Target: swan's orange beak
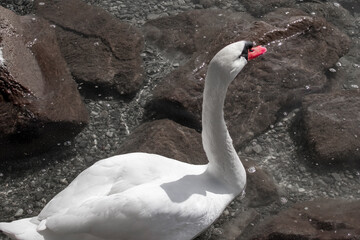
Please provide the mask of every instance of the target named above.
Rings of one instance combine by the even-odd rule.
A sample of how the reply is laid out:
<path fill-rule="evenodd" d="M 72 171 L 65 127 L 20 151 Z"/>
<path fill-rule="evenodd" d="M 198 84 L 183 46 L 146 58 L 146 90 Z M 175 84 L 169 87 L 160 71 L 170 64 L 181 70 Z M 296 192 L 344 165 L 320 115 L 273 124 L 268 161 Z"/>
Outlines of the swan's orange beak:
<path fill-rule="evenodd" d="M 265 53 L 268 50 L 265 47 L 261 46 L 257 46 L 255 47 L 254 47 L 250 49 L 249 48 L 248 56 L 248 60 L 250 60 L 254 59 L 259 56 Z"/>

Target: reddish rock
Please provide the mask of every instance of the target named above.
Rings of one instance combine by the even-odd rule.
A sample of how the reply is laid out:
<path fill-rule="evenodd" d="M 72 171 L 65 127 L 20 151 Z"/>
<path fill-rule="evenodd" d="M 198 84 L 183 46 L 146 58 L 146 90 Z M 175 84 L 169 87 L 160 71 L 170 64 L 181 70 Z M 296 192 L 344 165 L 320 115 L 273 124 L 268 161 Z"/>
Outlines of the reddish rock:
<path fill-rule="evenodd" d="M 304 136 L 307 143 L 316 160 L 324 163 L 345 162 L 353 162 L 360 165 L 360 91 L 354 90 L 352 91 L 344 91 L 332 93 L 312 95 L 305 98 L 303 105 L 303 122 Z"/>
<path fill-rule="evenodd" d="M 158 19 L 147 23 L 147 36 L 151 41 L 167 51 L 179 52 L 190 57 L 187 62 L 169 75 L 155 90 L 155 99 L 147 107 L 150 114 L 163 116 L 172 111 L 164 111 L 162 107 L 166 101 L 168 106 L 180 106 L 189 112 L 189 119 L 196 119 L 200 123 L 203 84 L 208 63 L 216 52 L 229 43 L 244 39 L 252 40 L 259 44 L 266 44 L 268 49 L 266 54 L 249 63 L 230 86 L 225 104 L 225 113 L 234 142 L 236 148 L 246 141 L 261 133 L 276 121 L 280 110 L 294 107 L 299 105 L 303 96 L 315 92 L 322 91 L 327 82 L 325 72 L 330 67 L 349 49 L 349 38 L 322 18 L 314 18 L 299 10 L 279 9 L 261 18 L 268 23 L 258 21 L 247 14 L 238 14 L 234 16 L 229 12 L 208 10 L 188 12 L 173 17 Z M 217 26 L 216 22 L 221 22 L 221 27 Z M 190 31 L 194 26 L 198 26 L 194 31 Z"/>
<path fill-rule="evenodd" d="M 254 240 L 265 240 L 280 239 L 285 240 L 289 239 L 314 240 L 350 240 L 360 239 L 360 200 L 354 200 L 356 201 L 337 199 L 321 199 L 319 200 L 309 201 L 296 204 L 288 209 L 281 212 L 277 215 L 269 219 L 259 226 L 254 230 L 255 236 L 249 239 Z"/>
<path fill-rule="evenodd" d="M 144 152 L 157 154 L 185 162 L 195 164 L 204 164 L 208 163 L 205 153 L 202 148 L 201 135 L 194 130 L 178 124 L 170 120 L 164 119 L 145 123 L 139 126 L 126 140 L 120 147 L 118 153 L 121 154 L 133 152 Z"/>
<path fill-rule="evenodd" d="M 74 136 L 84 127 L 88 120 L 86 109 L 78 92 L 77 87 L 70 74 L 57 44 L 55 33 L 47 21 L 39 19 L 35 20 L 28 16 L 20 17 L 8 10 L 0 7 L 0 43 L 3 60 L 0 66 L 0 151 L 2 160 L 12 157 L 22 157 L 32 153 L 43 151 L 56 144 L 70 139 Z"/>
<path fill-rule="evenodd" d="M 42 4 L 37 1 L 35 11 L 37 16 L 43 17 L 51 22 L 55 28 L 57 35 L 61 51 L 72 73 L 76 80 L 90 84 L 92 86 L 97 85 L 106 89 L 115 89 L 121 94 L 134 94 L 142 84 L 143 76 L 142 60 L 140 56 L 143 46 L 143 40 L 142 36 L 136 28 L 126 23 L 121 22 L 102 9 L 87 4 L 79 0 L 65 0 L 61 1 L 45 0 L 41 0 Z"/>

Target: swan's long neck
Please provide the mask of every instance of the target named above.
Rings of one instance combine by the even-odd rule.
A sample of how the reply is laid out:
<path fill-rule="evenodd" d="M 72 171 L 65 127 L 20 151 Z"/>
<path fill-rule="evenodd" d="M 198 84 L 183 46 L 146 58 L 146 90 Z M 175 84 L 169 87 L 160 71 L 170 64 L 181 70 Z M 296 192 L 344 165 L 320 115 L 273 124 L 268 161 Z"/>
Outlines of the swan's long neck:
<path fill-rule="evenodd" d="M 205 86 L 203 98 L 202 123 L 202 136 L 203 146 L 209 162 L 207 171 L 219 178 L 225 180 L 228 185 L 240 190 L 241 192 L 244 187 L 246 182 L 246 172 L 233 146 L 232 141 L 225 122 L 223 109 L 229 81 L 226 79 L 220 79 L 226 77 L 223 74 L 219 73 L 215 67 L 210 64 L 208 70 L 205 82 Z"/>

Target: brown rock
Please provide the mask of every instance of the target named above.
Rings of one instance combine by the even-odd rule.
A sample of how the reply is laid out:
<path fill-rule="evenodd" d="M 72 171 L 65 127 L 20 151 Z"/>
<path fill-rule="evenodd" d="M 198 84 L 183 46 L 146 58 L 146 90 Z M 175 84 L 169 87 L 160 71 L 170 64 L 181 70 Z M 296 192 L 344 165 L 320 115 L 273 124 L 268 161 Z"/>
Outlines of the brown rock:
<path fill-rule="evenodd" d="M 244 31 L 249 30 L 249 22 L 253 22 L 254 18 L 245 13 L 241 14 L 220 10 L 196 10 L 186 12 L 173 16 L 166 17 L 148 21 L 145 25 L 143 30 L 147 40 L 160 47 L 168 57 L 177 57 L 177 55 L 182 54 L 187 57 L 191 56 L 195 53 L 203 53 L 209 49 L 209 45 L 218 38 L 223 39 L 227 37 L 229 41 L 234 40 L 228 36 L 224 36 L 224 29 L 228 29 L 225 34 L 229 34 L 232 38 L 239 35 L 239 29 Z M 236 28 L 236 32 L 231 32 Z M 218 48 L 222 46 L 214 46 Z"/>
<path fill-rule="evenodd" d="M 204 164 L 208 163 L 205 153 L 202 148 L 201 135 L 194 130 L 178 124 L 170 120 L 164 119 L 145 123 L 139 126 L 126 140 L 120 147 L 118 153 L 123 154 L 133 152 L 144 152 L 158 154 L 181 161 L 194 164 Z"/>
<path fill-rule="evenodd" d="M 61 51 L 74 77 L 78 80 L 89 84 L 92 86 L 97 85 L 106 89 L 115 89 L 121 94 L 134 94 L 139 88 L 142 83 L 143 75 L 142 60 L 140 56 L 143 46 L 143 40 L 142 36 L 136 28 L 126 23 L 121 22 L 100 8 L 88 5 L 82 1 L 78 0 L 65 0 L 61 1 L 45 0 L 41 0 L 42 4 L 36 3 L 36 15 L 41 16 L 45 18 L 54 24 L 56 31 Z"/>
<path fill-rule="evenodd" d="M 315 155 L 314 159 L 324 163 L 345 162 L 352 162 L 360 164 L 360 104 L 360 92 L 356 90 L 351 91 L 344 91 L 333 93 L 312 95 L 305 98 L 303 105 L 303 117 L 304 137 L 311 151 Z"/>
<path fill-rule="evenodd" d="M 208 10 L 187 12 L 171 18 L 158 19 L 148 23 L 148 37 L 156 44 L 166 50 L 179 51 L 192 57 L 182 66 L 169 75 L 155 91 L 155 100 L 148 105 L 149 114 L 155 115 L 166 115 L 161 106 L 165 101 L 169 105 L 180 106 L 190 113 L 190 119 L 196 119 L 200 122 L 203 83 L 208 63 L 216 52 L 227 44 L 238 40 L 247 39 L 254 41 L 258 44 L 267 44 L 268 52 L 259 58 L 249 63 L 230 86 L 225 105 L 225 114 L 236 149 L 244 142 L 259 134 L 275 122 L 280 110 L 294 107 L 300 104 L 301 99 L 304 95 L 322 90 L 327 82 L 324 72 L 338 60 L 347 51 L 349 44 L 349 38 L 323 19 L 310 17 L 300 10 L 280 9 L 262 18 L 268 23 L 256 21 L 249 15 L 236 13 L 236 17 L 227 12 Z M 193 33 L 185 29 L 192 29 L 194 25 L 199 27 Z M 221 22 L 221 28 L 217 26 L 216 22 Z"/>
<path fill-rule="evenodd" d="M 294 0 L 244 0 L 239 1 L 242 3 L 248 12 L 257 17 L 260 17 L 278 8 L 289 7 L 290 7 L 294 6 L 296 1 Z"/>
<path fill-rule="evenodd" d="M 70 139 L 78 133 L 85 125 L 88 119 L 86 109 L 78 92 L 77 87 L 70 74 L 58 48 L 55 33 L 48 22 L 38 18 L 34 20 L 30 16 L 20 17 L 5 9 L 0 7 L 0 43 L 2 55 L 4 59 L 0 66 L 0 145 L 1 159 L 25 156 L 32 153 L 43 151 L 56 144 Z"/>
<path fill-rule="evenodd" d="M 244 166 L 247 170 L 247 180 L 246 197 L 244 200 L 248 206 L 253 207 L 266 206 L 278 200 L 279 199 L 279 195 L 277 187 L 273 179 L 266 171 L 259 167 L 252 161 L 248 160 L 249 161 L 243 161 Z"/>
<path fill-rule="evenodd" d="M 264 224 L 260 225 L 254 230 L 255 236 L 249 239 L 256 240 L 285 239 L 318 240 L 339 240 L 360 239 L 360 218 L 358 217 L 360 214 L 360 201 L 358 200 L 353 201 L 337 199 L 321 199 L 319 200 L 309 201 L 296 204 L 290 208 L 281 212 L 277 215 L 267 220 Z"/>
<path fill-rule="evenodd" d="M 229 240 L 236 239 L 236 237 L 241 235 L 248 227 L 253 228 L 251 225 L 258 217 L 259 213 L 255 210 L 251 208 L 249 210 L 239 213 L 236 217 L 232 218 L 222 226 L 223 230 L 222 234 L 214 234 L 208 239 L 211 240 Z"/>

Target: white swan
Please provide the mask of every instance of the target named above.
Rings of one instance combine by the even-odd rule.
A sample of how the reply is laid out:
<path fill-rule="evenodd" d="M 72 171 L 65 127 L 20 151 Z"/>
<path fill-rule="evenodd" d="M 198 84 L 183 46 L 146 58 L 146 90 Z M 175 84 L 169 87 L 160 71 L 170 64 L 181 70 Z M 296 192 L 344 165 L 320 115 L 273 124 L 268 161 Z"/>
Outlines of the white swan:
<path fill-rule="evenodd" d="M 202 136 L 203 144 L 209 163 L 205 165 L 192 165 L 158 155 L 142 153 L 134 153 L 116 156 L 99 161 L 84 171 L 66 188 L 52 199 L 45 207 L 38 216 L 19 220 L 8 223 L 0 223 L 0 230 L 14 239 L 29 240 L 186 240 L 194 238 L 212 224 L 220 215 L 229 202 L 243 191 L 246 181 L 246 172 L 234 148 L 224 120 L 223 107 L 228 86 L 247 63 L 247 59 L 252 59 L 264 53 L 266 49 L 260 46 L 253 48 L 252 42 L 240 41 L 228 45 L 216 54 L 209 64 L 205 83 L 202 118 L 203 128 Z"/>

